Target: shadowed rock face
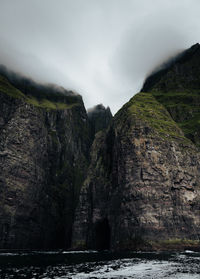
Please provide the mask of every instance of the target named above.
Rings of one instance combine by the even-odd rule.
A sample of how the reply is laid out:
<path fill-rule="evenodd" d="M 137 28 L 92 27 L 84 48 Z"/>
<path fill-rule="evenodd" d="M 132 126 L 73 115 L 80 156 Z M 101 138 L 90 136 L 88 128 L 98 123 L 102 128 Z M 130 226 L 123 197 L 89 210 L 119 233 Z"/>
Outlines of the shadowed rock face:
<path fill-rule="evenodd" d="M 156 91 L 168 92 L 172 90 L 176 92 L 178 91 L 181 92 L 187 90 L 191 91 L 192 90 L 200 90 L 200 79 L 199 77 L 200 73 L 200 69 L 199 65 L 200 61 L 200 45 L 197 43 L 187 50 L 163 64 L 163 68 L 161 65 L 161 70 L 155 72 L 147 78 L 143 85 L 142 92 L 148 92 L 153 90 Z"/>
<path fill-rule="evenodd" d="M 28 96 L 11 85 L 4 77 L 0 77 L 0 248 L 35 248 L 65 248 L 70 246 L 71 240 L 71 231 L 75 208 L 79 194 L 80 188 L 85 176 L 88 162 L 88 154 L 90 143 L 87 115 L 84 107 L 81 98 L 69 99 L 65 96 L 60 96 L 58 99 L 48 100 L 39 87 L 35 89 L 41 98 L 37 99 L 35 93 L 32 97 L 30 92 Z"/>
<path fill-rule="evenodd" d="M 100 104 L 87 111 L 89 123 L 90 128 L 90 132 L 92 140 L 94 139 L 96 133 L 104 129 L 108 128 L 109 125 L 112 119 L 112 114 L 109 107 L 105 108 L 102 104 Z"/>
<path fill-rule="evenodd" d="M 200 163 L 199 138 L 200 109 L 199 62 L 200 52 L 197 44 L 170 63 L 168 67 L 148 78 L 141 92 L 136 95 L 117 113 L 112 121 L 110 110 L 99 105 L 87 115 L 81 97 L 54 87 L 50 89 L 25 80 L 14 77 L 0 76 L 0 248 L 70 248 L 73 230 L 73 248 L 118 249 L 150 249 L 169 242 L 173 239 L 184 239 L 184 243 L 191 244 L 200 238 Z"/>
<path fill-rule="evenodd" d="M 160 77 L 155 79 L 156 74 L 149 78 L 143 87 L 143 91 L 136 95 L 115 115 L 112 125 L 105 131 L 97 134 L 91 149 L 91 162 L 88 173 L 81 192 L 79 204 L 76 213 L 73 236 L 73 247 L 104 248 L 99 246 L 98 233 L 99 224 L 107 223 L 107 240 L 110 239 L 110 248 L 115 249 L 150 249 L 155 247 L 157 242 L 161 245 L 172 239 L 187 239 L 189 244 L 193 240 L 198 240 L 200 236 L 200 176 L 199 128 L 200 114 L 199 105 L 200 88 L 199 81 L 200 63 L 198 63 L 200 55 L 199 45 L 196 45 L 186 52 L 166 69 L 158 73 Z"/>
<path fill-rule="evenodd" d="M 192 141 L 197 145 L 200 146 L 200 74 L 200 45 L 196 44 L 181 54 L 176 58 L 174 60 L 168 67 L 154 74 L 147 79 L 142 90 L 145 92 L 150 92 L 168 111 L 173 119 L 178 125 L 184 133 L 184 135 Z"/>

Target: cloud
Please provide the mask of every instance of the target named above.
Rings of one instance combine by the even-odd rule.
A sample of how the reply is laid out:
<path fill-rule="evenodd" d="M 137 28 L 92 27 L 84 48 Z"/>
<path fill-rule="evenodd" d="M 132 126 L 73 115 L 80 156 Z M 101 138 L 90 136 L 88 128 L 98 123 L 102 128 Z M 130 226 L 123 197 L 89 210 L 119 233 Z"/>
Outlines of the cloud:
<path fill-rule="evenodd" d="M 180 52 L 184 50 L 185 42 L 185 36 L 174 27 L 162 22 L 158 25 L 157 22 L 151 22 L 151 25 L 141 24 L 137 29 L 136 27 L 132 28 L 126 32 L 123 42 L 119 46 L 112 60 L 113 65 L 113 69 L 116 69 L 116 73 L 123 78 L 125 78 L 127 83 L 131 84 L 133 80 L 136 82 L 140 80 L 145 78 L 154 68 L 160 65 L 164 61 L 170 57 L 175 55 Z"/>
<path fill-rule="evenodd" d="M 155 66 L 181 49 L 184 49 L 199 41 L 200 33 L 199 13 L 200 7 L 200 0 L 117 0 L 80 0 L 0 0 L 0 64 L 4 63 L 9 67 L 42 82 L 56 83 L 81 94 L 87 107 L 100 103 L 110 106 L 114 113 L 130 98 L 139 91 L 145 78 Z"/>

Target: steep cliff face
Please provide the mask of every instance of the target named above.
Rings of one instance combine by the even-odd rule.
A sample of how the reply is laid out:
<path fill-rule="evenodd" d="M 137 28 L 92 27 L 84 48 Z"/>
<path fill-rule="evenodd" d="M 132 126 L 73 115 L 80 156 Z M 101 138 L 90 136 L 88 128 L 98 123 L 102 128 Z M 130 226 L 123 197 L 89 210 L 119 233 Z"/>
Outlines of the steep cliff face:
<path fill-rule="evenodd" d="M 195 74 L 200 71 L 198 60 L 200 56 L 199 45 L 197 45 L 178 58 L 166 69 L 150 77 L 144 85 L 143 91 L 133 97 L 115 116 L 113 122 L 106 132 L 97 133 L 91 152 L 91 162 L 88 174 L 81 192 L 79 204 L 76 214 L 73 237 L 73 247 L 85 247 L 101 249 L 125 249 L 144 248 L 149 249 L 175 243 L 179 246 L 199 245 L 200 231 L 200 220 L 199 216 L 200 208 L 200 160 L 198 129 L 200 119 L 198 103 L 200 94 L 199 75 Z"/>
<path fill-rule="evenodd" d="M 200 117 L 200 57 L 200 45 L 196 44 L 181 54 L 170 63 L 167 68 L 163 69 L 152 75 L 145 81 L 142 91 L 146 92 L 150 92 L 160 103 L 164 105 L 169 112 L 172 117 L 177 123 L 184 133 L 186 137 L 192 140 L 196 145 L 200 146 L 200 125 L 199 121 Z"/>
<path fill-rule="evenodd" d="M 136 95 L 112 118 L 110 110 L 98 105 L 95 110 L 86 113 L 81 97 L 58 87 L 41 85 L 7 72 L 0 67 L 0 248 L 70 248 L 73 228 L 73 238 L 72 243 L 74 248 L 117 249 L 149 249 L 171 244 L 178 246 L 183 245 L 199 245 L 200 231 L 200 152 L 199 148 L 200 98 L 200 46 L 197 44 L 169 63 L 167 67 L 152 75 L 147 79 L 141 92 Z M 90 145 L 95 135 L 95 139 L 89 156 Z"/>
<path fill-rule="evenodd" d="M 70 246 L 71 238 L 71 231 L 75 207 L 88 164 L 88 154 L 90 143 L 87 116 L 81 97 L 73 94 L 63 94 L 55 88 L 48 97 L 49 88 L 39 87 L 33 84 L 31 96 L 31 86 L 27 91 L 20 80 L 18 85 L 24 92 L 17 89 L 17 82 L 14 87 L 5 77 L 1 76 L 0 81 L 0 248 L 65 248 Z"/>

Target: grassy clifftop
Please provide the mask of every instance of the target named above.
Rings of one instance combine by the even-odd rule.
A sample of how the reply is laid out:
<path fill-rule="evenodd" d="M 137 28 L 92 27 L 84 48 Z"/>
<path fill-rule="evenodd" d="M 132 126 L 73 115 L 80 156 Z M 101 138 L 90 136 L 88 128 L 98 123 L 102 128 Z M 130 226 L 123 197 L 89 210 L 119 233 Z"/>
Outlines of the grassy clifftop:
<path fill-rule="evenodd" d="M 42 108 L 50 110 L 51 109 L 56 110 L 56 109 L 60 110 L 70 108 L 76 105 L 79 105 L 82 100 L 80 96 L 75 96 L 77 95 L 71 96 L 66 96 L 56 92 L 50 93 L 38 90 L 37 95 L 35 90 L 35 88 L 32 95 L 31 92 L 31 88 L 28 90 L 30 91 L 28 95 L 25 94 L 10 83 L 5 77 L 0 75 L 0 92 L 4 94 L 6 94 L 13 98 L 22 99 L 29 104 Z"/>
<path fill-rule="evenodd" d="M 166 62 L 165 67 L 149 76 L 146 80 L 143 87 L 142 92 L 146 92 L 155 98 L 157 102 L 163 106 L 167 110 L 174 121 L 182 131 L 185 137 L 189 139 L 199 147 L 200 147 L 200 45 L 196 44 L 170 61 Z"/>
<path fill-rule="evenodd" d="M 140 92 L 130 99 L 130 101 L 124 105 L 122 109 L 116 114 L 116 119 L 122 122 L 128 118 L 137 121 L 141 121 L 146 124 L 152 129 L 152 133 L 156 133 L 163 138 L 168 139 L 173 139 L 180 140 L 185 142 L 189 141 L 184 136 L 184 135 L 178 124 L 174 121 L 169 113 L 163 104 L 156 99 L 151 93 Z"/>
<path fill-rule="evenodd" d="M 116 119 L 119 119 L 120 123 L 125 123 L 127 118 L 131 118 L 136 120 L 145 122 L 155 132 L 163 138 L 180 140 L 188 143 L 192 141 L 196 146 L 200 147 L 200 94 L 194 91 L 192 92 L 169 92 L 165 93 L 161 92 L 141 92 L 135 95 L 129 102 L 125 104 L 121 110 L 116 114 Z"/>
<path fill-rule="evenodd" d="M 200 132 L 200 93 L 197 91 L 187 91 L 183 92 L 169 92 L 165 93 L 161 92 L 152 92 L 151 94 L 155 97 L 157 101 L 165 107 L 179 127 L 183 132 L 186 137 L 193 141 L 196 145 L 200 146 L 200 142 L 199 138 Z"/>

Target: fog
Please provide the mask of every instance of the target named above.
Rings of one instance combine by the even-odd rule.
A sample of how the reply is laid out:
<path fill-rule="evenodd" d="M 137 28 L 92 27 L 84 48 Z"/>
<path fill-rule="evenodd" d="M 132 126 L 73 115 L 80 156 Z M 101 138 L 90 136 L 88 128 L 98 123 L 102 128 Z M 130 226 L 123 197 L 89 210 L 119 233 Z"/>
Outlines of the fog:
<path fill-rule="evenodd" d="M 12 70 L 17 71 L 40 82 L 54 83 L 81 94 L 87 108 L 100 103 L 110 107 L 113 114 L 136 93 L 140 90 L 145 78 L 161 63 L 166 59 L 198 42 L 200 37 L 200 23 L 199 18 L 200 0 L 41 0 L 0 0 L 0 64 L 4 64 Z"/>

